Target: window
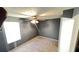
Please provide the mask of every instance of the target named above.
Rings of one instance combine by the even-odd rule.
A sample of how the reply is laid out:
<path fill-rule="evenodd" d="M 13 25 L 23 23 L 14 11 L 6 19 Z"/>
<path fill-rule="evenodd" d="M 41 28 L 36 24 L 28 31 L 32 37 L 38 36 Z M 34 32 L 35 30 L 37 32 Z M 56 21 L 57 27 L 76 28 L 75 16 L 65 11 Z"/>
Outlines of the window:
<path fill-rule="evenodd" d="M 6 36 L 8 44 L 16 41 L 21 39 L 20 31 L 20 27 L 19 22 L 4 22 L 4 24 L 3 24 Z"/>

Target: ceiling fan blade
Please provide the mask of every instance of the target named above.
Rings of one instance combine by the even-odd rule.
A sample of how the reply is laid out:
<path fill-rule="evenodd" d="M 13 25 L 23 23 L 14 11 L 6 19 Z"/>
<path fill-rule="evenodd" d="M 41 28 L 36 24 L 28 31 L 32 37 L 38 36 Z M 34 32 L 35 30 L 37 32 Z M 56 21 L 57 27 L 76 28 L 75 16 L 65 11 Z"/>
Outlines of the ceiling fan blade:
<path fill-rule="evenodd" d="M 23 18 L 18 19 L 25 22 L 27 22 L 31 21 L 31 20 Z"/>
<path fill-rule="evenodd" d="M 31 15 L 27 15 L 25 14 L 14 12 L 20 15 L 28 16 L 32 16 Z"/>

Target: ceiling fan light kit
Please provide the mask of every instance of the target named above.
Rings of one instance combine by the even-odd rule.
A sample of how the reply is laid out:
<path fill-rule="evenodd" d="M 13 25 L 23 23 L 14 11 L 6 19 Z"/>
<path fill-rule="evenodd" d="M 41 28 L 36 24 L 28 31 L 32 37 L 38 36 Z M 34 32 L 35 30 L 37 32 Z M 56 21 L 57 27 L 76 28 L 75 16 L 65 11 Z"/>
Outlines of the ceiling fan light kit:
<path fill-rule="evenodd" d="M 40 22 L 36 20 L 32 20 L 31 23 L 36 24 Z"/>

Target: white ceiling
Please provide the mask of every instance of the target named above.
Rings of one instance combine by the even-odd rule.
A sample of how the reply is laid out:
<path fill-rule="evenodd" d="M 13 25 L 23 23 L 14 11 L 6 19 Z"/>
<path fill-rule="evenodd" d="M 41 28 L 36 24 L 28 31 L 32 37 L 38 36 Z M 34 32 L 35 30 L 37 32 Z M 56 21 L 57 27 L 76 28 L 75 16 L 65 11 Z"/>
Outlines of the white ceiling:
<path fill-rule="evenodd" d="M 63 10 L 70 9 L 72 7 L 5 7 L 6 11 L 7 9 L 8 15 L 9 16 L 17 17 L 24 18 L 30 18 L 32 16 L 38 15 L 40 19 L 40 20 L 45 19 L 49 19 L 56 18 L 61 16 L 63 12 Z"/>

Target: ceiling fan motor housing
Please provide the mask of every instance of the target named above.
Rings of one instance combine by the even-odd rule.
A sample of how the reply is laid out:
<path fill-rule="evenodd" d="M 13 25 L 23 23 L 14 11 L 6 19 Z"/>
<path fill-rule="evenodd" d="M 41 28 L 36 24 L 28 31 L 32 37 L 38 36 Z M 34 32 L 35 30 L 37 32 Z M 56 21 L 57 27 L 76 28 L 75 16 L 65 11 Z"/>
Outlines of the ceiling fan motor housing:
<path fill-rule="evenodd" d="M 37 16 L 33 16 L 32 18 L 36 20 L 38 19 Z"/>

